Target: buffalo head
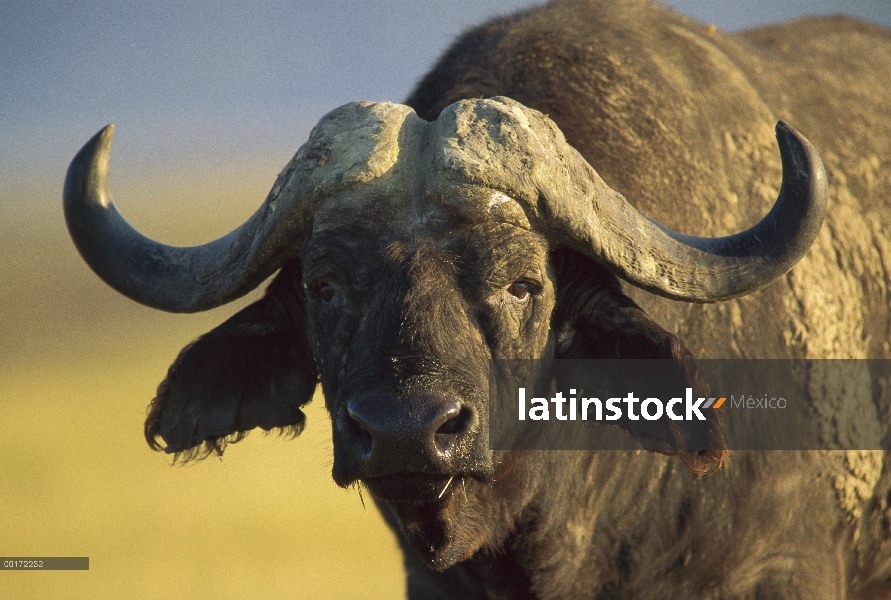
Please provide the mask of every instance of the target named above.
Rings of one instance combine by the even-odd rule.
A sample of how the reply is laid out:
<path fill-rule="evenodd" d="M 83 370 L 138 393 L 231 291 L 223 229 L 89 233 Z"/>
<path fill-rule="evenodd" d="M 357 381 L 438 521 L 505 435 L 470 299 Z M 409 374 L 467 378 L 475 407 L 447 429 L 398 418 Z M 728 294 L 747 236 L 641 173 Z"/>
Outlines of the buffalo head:
<path fill-rule="evenodd" d="M 548 118 L 505 97 L 453 103 L 433 122 L 422 121 L 408 106 L 354 102 L 327 114 L 280 176 L 262 207 L 241 227 L 215 242 L 192 248 L 171 248 L 142 237 L 123 220 L 110 202 L 106 179 L 112 128 L 101 131 L 73 160 L 65 184 L 65 213 L 73 239 L 87 262 L 108 284 L 137 301 L 163 310 L 187 312 L 213 308 L 243 295 L 280 269 L 264 297 L 182 350 L 151 406 L 145 433 L 151 446 L 190 456 L 217 451 L 252 428 L 284 428 L 298 434 L 305 420 L 300 407 L 309 401 L 319 380 L 333 424 L 335 481 L 344 487 L 362 481 L 406 540 L 430 565 L 442 570 L 485 548 L 497 548 L 521 519 L 540 482 L 523 476 L 531 468 L 547 468 L 530 453 L 492 453 L 487 440 L 488 363 L 497 358 L 692 358 L 677 338 L 655 323 L 622 292 L 617 276 L 658 295 L 693 302 L 712 302 L 751 293 L 787 271 L 811 245 L 825 211 L 825 176 L 819 159 L 807 141 L 782 122 L 776 127 L 784 166 L 781 194 L 770 214 L 748 231 L 725 238 L 699 238 L 678 234 L 641 215 L 595 173 Z M 674 431 L 675 447 L 659 447 L 699 472 L 716 467 L 723 458 L 719 423 L 710 420 L 702 431 Z M 691 386 L 702 385 L 694 362 L 686 360 L 680 376 Z M 711 442 L 707 450 L 685 443 L 703 437 Z"/>

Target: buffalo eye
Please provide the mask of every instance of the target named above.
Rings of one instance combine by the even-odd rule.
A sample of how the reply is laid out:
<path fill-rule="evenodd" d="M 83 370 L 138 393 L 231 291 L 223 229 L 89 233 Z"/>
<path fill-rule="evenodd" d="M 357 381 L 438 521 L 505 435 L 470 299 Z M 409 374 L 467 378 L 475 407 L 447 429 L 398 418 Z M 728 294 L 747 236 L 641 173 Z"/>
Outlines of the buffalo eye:
<path fill-rule="evenodd" d="M 529 284 L 522 282 L 514 282 L 507 288 L 511 295 L 512 295 L 519 300 L 525 300 L 529 293 Z"/>
<path fill-rule="evenodd" d="M 307 286 L 311 295 L 322 300 L 324 302 L 329 303 L 333 298 L 336 291 L 334 286 L 326 280 L 318 280 Z"/>
<path fill-rule="evenodd" d="M 326 282 L 324 282 L 320 284 L 319 293 L 319 297 L 325 302 L 330 302 L 333 297 L 335 292 L 334 287 Z"/>

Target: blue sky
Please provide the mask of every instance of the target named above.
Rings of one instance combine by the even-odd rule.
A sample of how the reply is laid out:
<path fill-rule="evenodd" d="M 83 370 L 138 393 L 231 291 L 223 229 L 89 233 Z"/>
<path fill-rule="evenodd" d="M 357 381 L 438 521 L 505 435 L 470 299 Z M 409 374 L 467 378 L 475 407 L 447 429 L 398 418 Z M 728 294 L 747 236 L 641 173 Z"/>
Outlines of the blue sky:
<path fill-rule="evenodd" d="M 361 2 L 319 2 L 263 0 L 256 2 L 28 2 L 14 0 L 0 3 L 0 204 L 10 198 L 3 190 L 2 174 L 36 174 L 61 180 L 68 162 L 80 145 L 107 122 L 117 123 L 115 153 L 132 153 L 149 163 L 186 161 L 192 158 L 231 158 L 246 155 L 273 156 L 283 164 L 303 142 L 313 124 L 330 109 L 353 100 L 400 100 L 459 32 L 490 17 L 529 5 L 529 0 L 460 0 L 435 2 L 404 0 L 365 0 Z M 849 13 L 891 26 L 891 3 L 887 0 L 780 0 L 748 2 L 737 0 L 668 0 L 676 9 L 729 30 L 811 14 Z"/>

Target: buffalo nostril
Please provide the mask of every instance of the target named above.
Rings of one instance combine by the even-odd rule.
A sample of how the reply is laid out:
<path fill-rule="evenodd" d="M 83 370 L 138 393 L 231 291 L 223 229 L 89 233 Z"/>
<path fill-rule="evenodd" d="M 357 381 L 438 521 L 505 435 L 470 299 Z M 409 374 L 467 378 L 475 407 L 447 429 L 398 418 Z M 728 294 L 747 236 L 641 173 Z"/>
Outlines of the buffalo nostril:
<path fill-rule="evenodd" d="M 443 422 L 437 429 L 434 436 L 435 443 L 438 449 L 442 453 L 448 453 L 456 443 L 459 437 L 469 431 L 471 427 L 473 419 L 473 413 L 468 407 L 462 406 L 458 412 Z"/>
<path fill-rule="evenodd" d="M 436 431 L 436 435 L 452 435 L 462 433 L 469 428 L 472 417 L 470 409 L 465 406 L 460 409 L 458 413 L 445 421 Z"/>
<path fill-rule="evenodd" d="M 351 414 L 345 415 L 345 421 L 347 432 L 352 439 L 357 442 L 361 451 L 365 455 L 371 454 L 372 446 L 372 437 L 371 433 L 365 425 Z"/>
<path fill-rule="evenodd" d="M 338 423 L 338 431 L 344 436 L 348 451 L 357 460 L 368 462 L 379 469 L 383 463 L 392 465 L 394 461 L 413 465 L 411 469 L 423 472 L 429 469 L 431 460 L 435 462 L 454 458 L 457 446 L 465 444 L 477 421 L 475 411 L 457 399 L 430 394 L 403 396 L 383 394 L 368 394 L 350 399 Z"/>

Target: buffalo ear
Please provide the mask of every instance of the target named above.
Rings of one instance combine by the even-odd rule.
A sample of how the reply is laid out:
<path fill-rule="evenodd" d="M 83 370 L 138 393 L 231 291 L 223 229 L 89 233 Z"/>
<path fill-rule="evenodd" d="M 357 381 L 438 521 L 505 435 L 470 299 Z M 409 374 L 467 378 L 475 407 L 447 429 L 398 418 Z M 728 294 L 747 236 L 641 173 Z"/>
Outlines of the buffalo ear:
<path fill-rule="evenodd" d="M 264 298 L 246 307 L 222 324 L 185 347 L 171 366 L 149 407 L 144 434 L 150 446 L 188 459 L 205 457 L 211 453 L 221 454 L 227 443 L 241 441 L 249 430 L 258 427 L 268 431 L 277 428 L 296 437 L 305 426 L 305 414 L 299 409 L 311 400 L 318 378 L 305 338 L 303 294 L 300 288 L 300 269 L 296 262 L 282 269 L 266 291 Z"/>
<path fill-rule="evenodd" d="M 668 384 L 674 389 L 692 388 L 694 397 L 709 397 L 709 387 L 693 355 L 675 335 L 665 330 L 623 293 L 618 279 L 597 263 L 572 250 L 558 250 L 553 253 L 552 260 L 557 276 L 557 298 L 552 325 L 557 334 L 557 359 L 667 359 L 666 364 L 660 366 L 660 385 Z M 677 456 L 693 471 L 701 473 L 719 469 L 726 458 L 723 421 L 718 411 L 709 410 L 704 421 L 673 421 L 668 419 L 631 421 L 624 418 L 620 423 L 649 450 Z M 606 375 L 605 385 L 613 389 L 626 389 L 620 370 Z"/>

